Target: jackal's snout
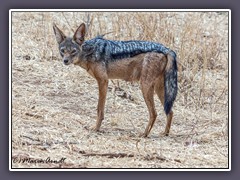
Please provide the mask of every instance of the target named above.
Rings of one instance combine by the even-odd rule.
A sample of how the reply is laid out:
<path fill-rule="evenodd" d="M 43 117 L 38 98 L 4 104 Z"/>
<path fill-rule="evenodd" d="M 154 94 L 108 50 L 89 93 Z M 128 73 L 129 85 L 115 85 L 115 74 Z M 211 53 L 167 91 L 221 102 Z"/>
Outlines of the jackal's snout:
<path fill-rule="evenodd" d="M 79 57 L 78 57 L 79 55 L 79 51 L 77 50 L 78 51 L 74 51 L 74 53 L 69 53 L 71 54 L 67 53 L 63 54 L 62 57 L 63 62 L 65 65 L 76 64 L 80 61 Z"/>
<path fill-rule="evenodd" d="M 69 59 L 68 58 L 64 58 L 63 61 L 63 62 L 65 65 L 69 65 L 70 63 Z"/>
<path fill-rule="evenodd" d="M 72 63 L 72 59 L 70 55 L 68 54 L 62 54 L 62 59 L 64 64 L 67 65 L 71 64 Z"/>

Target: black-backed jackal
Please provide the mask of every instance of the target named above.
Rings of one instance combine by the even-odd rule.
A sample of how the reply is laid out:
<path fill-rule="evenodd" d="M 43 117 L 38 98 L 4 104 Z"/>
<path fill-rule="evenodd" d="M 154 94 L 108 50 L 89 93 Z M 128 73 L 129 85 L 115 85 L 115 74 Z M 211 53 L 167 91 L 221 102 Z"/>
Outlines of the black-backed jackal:
<path fill-rule="evenodd" d="M 98 131 L 104 118 L 104 109 L 106 98 L 108 83 L 108 79 L 122 79 L 128 81 L 140 81 L 140 85 L 143 95 L 146 104 L 149 112 L 149 121 L 144 133 L 142 135 L 143 137 L 147 137 L 152 128 L 157 116 L 154 103 L 154 91 L 155 91 L 164 107 L 165 112 L 167 116 L 167 122 L 164 134 L 168 136 L 173 116 L 172 106 L 177 94 L 178 87 L 177 82 L 177 65 L 175 52 L 159 43 L 144 41 L 115 41 L 104 39 L 103 36 L 98 36 L 93 39 L 85 41 L 85 25 L 83 22 L 77 29 L 73 37 L 74 38 L 66 37 L 64 34 L 55 24 L 53 27 L 54 31 L 59 47 L 60 54 L 63 59 L 63 63 L 67 65 L 71 64 L 78 65 L 86 70 L 91 76 L 97 80 L 99 91 L 99 96 L 97 112 L 97 120 L 96 125 L 93 129 Z"/>

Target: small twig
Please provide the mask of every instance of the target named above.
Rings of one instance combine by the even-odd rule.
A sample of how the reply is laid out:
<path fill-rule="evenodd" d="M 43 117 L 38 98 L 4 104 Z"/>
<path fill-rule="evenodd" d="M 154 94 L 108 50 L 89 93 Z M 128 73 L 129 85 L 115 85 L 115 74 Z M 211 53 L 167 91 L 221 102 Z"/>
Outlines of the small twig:
<path fill-rule="evenodd" d="M 138 139 L 136 142 L 136 147 L 139 154 L 140 154 L 140 151 L 138 145 L 141 140 L 142 139 Z"/>
<path fill-rule="evenodd" d="M 85 20 L 84 21 L 86 25 L 86 36 L 88 36 L 89 32 L 90 26 L 92 23 L 92 18 L 90 21 L 90 13 L 87 13 L 87 19 Z"/>
<path fill-rule="evenodd" d="M 113 157 L 118 158 L 131 157 L 135 157 L 134 156 L 133 154 L 119 153 L 105 153 L 101 154 L 97 153 L 93 153 L 85 154 L 83 152 L 83 156 L 101 156 L 109 158 L 115 158 Z"/>
<path fill-rule="evenodd" d="M 43 116 L 35 114 L 33 114 L 26 112 L 25 115 L 37 118 L 43 118 Z"/>
<path fill-rule="evenodd" d="M 114 32 L 116 31 L 110 31 L 112 32 L 108 32 L 104 34 L 99 34 L 97 35 L 102 38 L 106 35 Z"/>
<path fill-rule="evenodd" d="M 219 100 L 222 96 L 224 93 L 226 89 L 226 87 L 225 87 L 222 92 L 220 96 L 219 95 L 214 104 L 217 104 Z"/>
<path fill-rule="evenodd" d="M 167 161 L 167 159 L 162 157 L 156 156 L 150 156 L 148 155 L 144 157 L 144 160 L 152 160 L 156 159 L 162 161 Z"/>
<path fill-rule="evenodd" d="M 40 140 L 39 139 L 35 139 L 31 137 L 24 135 L 20 135 L 20 137 L 23 137 L 29 139 L 33 141 L 37 141 L 40 142 Z"/>

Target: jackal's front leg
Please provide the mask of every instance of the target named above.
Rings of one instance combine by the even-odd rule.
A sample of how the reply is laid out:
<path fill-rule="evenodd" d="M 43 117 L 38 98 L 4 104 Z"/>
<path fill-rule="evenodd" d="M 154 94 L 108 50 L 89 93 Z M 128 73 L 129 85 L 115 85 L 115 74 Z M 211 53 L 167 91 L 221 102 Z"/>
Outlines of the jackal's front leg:
<path fill-rule="evenodd" d="M 98 80 L 99 93 L 99 97 L 97 111 L 97 120 L 96 125 L 93 129 L 94 131 L 98 131 L 101 125 L 102 121 L 104 118 L 104 109 L 106 98 L 108 84 L 108 80 L 104 79 L 98 79 L 97 82 Z"/>

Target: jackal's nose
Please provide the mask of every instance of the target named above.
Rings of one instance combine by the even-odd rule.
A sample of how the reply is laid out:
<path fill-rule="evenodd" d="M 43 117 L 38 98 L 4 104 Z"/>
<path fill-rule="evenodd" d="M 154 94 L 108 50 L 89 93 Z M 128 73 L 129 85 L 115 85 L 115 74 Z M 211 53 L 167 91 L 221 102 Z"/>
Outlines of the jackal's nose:
<path fill-rule="evenodd" d="M 65 59 L 63 60 L 65 65 L 66 64 L 68 63 L 68 59 Z"/>

